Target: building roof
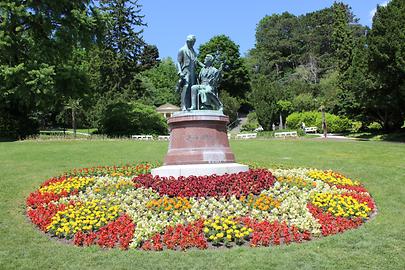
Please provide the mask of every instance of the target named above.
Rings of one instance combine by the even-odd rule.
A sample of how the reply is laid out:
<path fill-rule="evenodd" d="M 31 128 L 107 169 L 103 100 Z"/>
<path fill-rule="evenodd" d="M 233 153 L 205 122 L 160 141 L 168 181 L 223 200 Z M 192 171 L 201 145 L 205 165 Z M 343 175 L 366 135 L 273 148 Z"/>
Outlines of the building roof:
<path fill-rule="evenodd" d="M 180 108 L 179 107 L 172 104 L 167 103 L 162 105 L 157 108 L 156 107 L 156 111 L 161 112 L 173 112 L 180 111 Z"/>

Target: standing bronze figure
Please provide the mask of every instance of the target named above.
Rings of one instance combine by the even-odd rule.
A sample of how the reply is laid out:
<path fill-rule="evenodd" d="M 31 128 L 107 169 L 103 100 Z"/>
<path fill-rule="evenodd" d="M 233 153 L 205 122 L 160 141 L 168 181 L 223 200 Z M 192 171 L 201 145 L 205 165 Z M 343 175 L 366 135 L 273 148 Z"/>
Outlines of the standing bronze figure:
<path fill-rule="evenodd" d="M 177 87 L 180 92 L 181 90 L 181 110 L 184 111 L 190 109 L 191 105 L 191 87 L 196 84 L 196 65 L 198 64 L 204 66 L 198 61 L 196 53 L 193 47 L 197 38 L 193 35 L 187 36 L 186 44 L 179 50 L 178 55 L 178 61 L 177 68 L 180 79 Z"/>

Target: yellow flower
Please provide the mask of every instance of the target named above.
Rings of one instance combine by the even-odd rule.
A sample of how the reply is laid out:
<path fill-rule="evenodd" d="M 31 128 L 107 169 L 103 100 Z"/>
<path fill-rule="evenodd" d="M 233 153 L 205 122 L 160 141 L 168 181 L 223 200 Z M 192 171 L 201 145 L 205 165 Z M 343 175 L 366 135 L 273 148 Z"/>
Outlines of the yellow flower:
<path fill-rule="evenodd" d="M 311 196 L 311 200 L 312 204 L 323 209 L 328 212 L 336 216 L 345 217 L 354 216 L 358 216 L 367 217 L 371 210 L 366 203 L 361 203 L 357 200 L 350 196 L 348 196 L 337 194 L 325 193 L 327 194 L 319 193 Z"/>

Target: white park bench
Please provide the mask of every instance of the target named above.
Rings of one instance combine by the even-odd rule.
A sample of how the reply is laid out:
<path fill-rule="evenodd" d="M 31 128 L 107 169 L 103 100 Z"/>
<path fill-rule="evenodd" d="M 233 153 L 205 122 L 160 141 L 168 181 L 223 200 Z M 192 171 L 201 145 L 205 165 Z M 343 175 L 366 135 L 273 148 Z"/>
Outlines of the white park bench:
<path fill-rule="evenodd" d="M 290 132 L 278 132 L 274 133 L 275 138 L 279 138 L 294 137 L 298 137 L 298 135 L 296 131 L 292 131 Z"/>
<path fill-rule="evenodd" d="M 64 133 L 69 134 L 74 134 L 74 132 L 72 131 L 67 130 L 65 131 L 58 131 L 54 130 L 56 131 L 40 131 L 40 134 L 51 135 L 64 135 Z M 77 135 L 90 136 L 92 135 L 88 133 L 76 132 Z"/>
<path fill-rule="evenodd" d="M 316 133 L 317 131 L 317 127 L 305 127 L 305 133 L 309 133 L 312 132 Z"/>
<path fill-rule="evenodd" d="M 257 133 L 243 133 L 241 134 L 237 134 L 235 138 L 238 139 L 253 139 L 257 138 Z"/>
<path fill-rule="evenodd" d="M 132 137 L 131 135 L 132 139 L 139 140 L 153 140 L 153 136 L 151 135 L 132 135 Z"/>
<path fill-rule="evenodd" d="M 159 137 L 158 135 L 158 140 L 163 141 L 161 140 L 165 141 L 169 141 L 170 137 L 171 136 L 166 136 L 160 135 Z"/>

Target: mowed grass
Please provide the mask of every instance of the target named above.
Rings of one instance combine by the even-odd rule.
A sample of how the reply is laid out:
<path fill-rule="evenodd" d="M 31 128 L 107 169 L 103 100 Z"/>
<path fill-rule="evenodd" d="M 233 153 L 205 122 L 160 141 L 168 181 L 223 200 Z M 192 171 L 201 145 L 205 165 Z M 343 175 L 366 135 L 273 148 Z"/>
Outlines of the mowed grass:
<path fill-rule="evenodd" d="M 177 252 L 169 251 L 155 252 L 107 250 L 96 247 L 80 248 L 50 239 L 34 227 L 25 216 L 25 198 L 49 177 L 57 175 L 68 169 L 87 166 L 120 164 L 135 161 L 162 161 L 167 149 L 167 142 L 107 141 L 75 141 L 37 142 L 33 141 L 0 143 L 0 269 L 7 269 L 259 269 L 268 269 L 272 268 L 295 269 L 405 269 L 405 144 L 378 142 L 361 142 L 310 140 L 273 140 L 261 141 L 232 141 L 231 145 L 238 160 L 242 162 L 253 161 L 272 166 L 329 168 L 361 180 L 375 199 L 378 209 L 378 216 L 358 229 L 304 243 L 264 248 L 240 248 L 213 250 Z"/>

